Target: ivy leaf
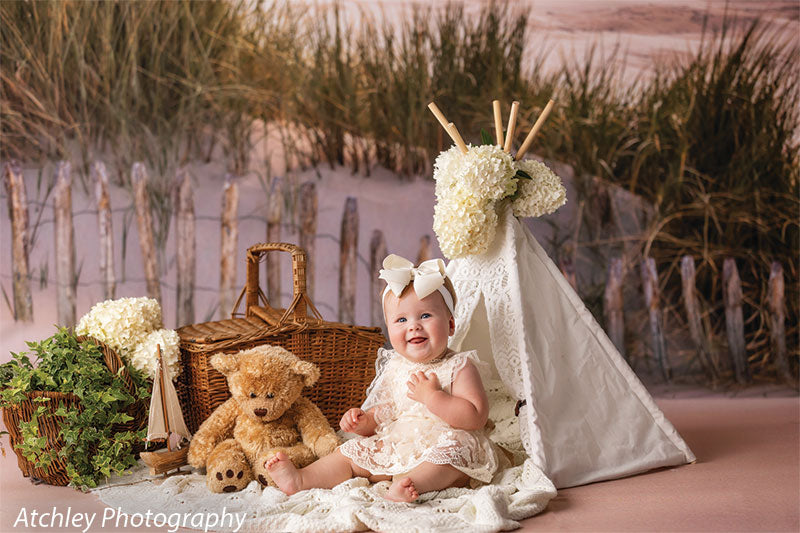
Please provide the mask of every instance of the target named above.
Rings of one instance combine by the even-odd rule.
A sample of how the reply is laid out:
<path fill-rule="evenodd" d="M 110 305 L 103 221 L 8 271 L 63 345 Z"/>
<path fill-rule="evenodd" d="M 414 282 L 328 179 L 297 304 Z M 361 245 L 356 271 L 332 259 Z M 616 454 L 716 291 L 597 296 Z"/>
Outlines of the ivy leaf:
<path fill-rule="evenodd" d="M 481 137 L 482 145 L 494 145 L 495 143 L 492 137 L 491 136 L 485 129 L 481 128 L 480 133 Z"/>
<path fill-rule="evenodd" d="M 103 403 L 110 403 L 116 400 L 117 399 L 114 394 L 113 394 L 109 391 L 103 391 L 101 394 L 101 398 L 100 398 Z"/>
<path fill-rule="evenodd" d="M 134 419 L 131 416 L 121 412 L 118 412 L 113 415 L 109 421 L 110 424 L 124 423 Z"/>

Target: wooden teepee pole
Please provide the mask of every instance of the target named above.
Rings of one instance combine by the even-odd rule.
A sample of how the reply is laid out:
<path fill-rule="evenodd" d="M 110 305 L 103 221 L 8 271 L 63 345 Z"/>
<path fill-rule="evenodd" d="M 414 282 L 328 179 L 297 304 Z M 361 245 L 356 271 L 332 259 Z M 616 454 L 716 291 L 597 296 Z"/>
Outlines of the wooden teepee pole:
<path fill-rule="evenodd" d="M 467 154 L 467 147 L 463 139 L 457 129 L 454 123 L 450 122 L 447 127 L 447 131 L 450 135 L 453 140 L 463 154 Z"/>
<path fill-rule="evenodd" d="M 494 121 L 496 133 L 496 142 L 497 146 L 504 147 L 504 141 L 502 121 L 501 114 L 501 105 L 499 100 L 495 100 L 491 103 L 493 104 L 493 109 Z"/>
<path fill-rule="evenodd" d="M 453 123 L 449 122 L 435 103 L 431 102 L 428 106 L 429 110 L 433 113 L 443 128 L 463 153 L 467 153 L 467 148 L 457 129 Z"/>
<path fill-rule="evenodd" d="M 554 100 L 550 99 L 547 104 L 542 113 L 525 139 L 522 145 L 516 155 L 514 160 L 520 160 L 530 147 L 535 136 L 541 128 L 552 109 L 555 103 Z"/>
<path fill-rule="evenodd" d="M 504 150 L 506 153 L 510 153 L 511 147 L 513 140 L 519 106 L 520 105 L 519 101 L 514 101 L 512 103 L 506 135 L 505 140 Z"/>

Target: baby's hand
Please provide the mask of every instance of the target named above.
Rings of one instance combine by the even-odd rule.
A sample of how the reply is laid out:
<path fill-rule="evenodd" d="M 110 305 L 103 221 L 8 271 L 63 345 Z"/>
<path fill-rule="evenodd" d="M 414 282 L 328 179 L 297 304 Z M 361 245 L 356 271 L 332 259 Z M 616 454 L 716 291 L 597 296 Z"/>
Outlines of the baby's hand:
<path fill-rule="evenodd" d="M 360 434 L 360 430 L 364 430 L 368 424 L 368 416 L 364 411 L 359 408 L 352 408 L 344 414 L 340 422 L 341 429 L 346 432 Z"/>
<path fill-rule="evenodd" d="M 413 374 L 407 384 L 409 391 L 407 395 L 410 398 L 426 405 L 427 405 L 430 397 L 436 392 L 441 390 L 441 385 L 435 372 L 428 377 L 424 372 L 420 371 Z"/>

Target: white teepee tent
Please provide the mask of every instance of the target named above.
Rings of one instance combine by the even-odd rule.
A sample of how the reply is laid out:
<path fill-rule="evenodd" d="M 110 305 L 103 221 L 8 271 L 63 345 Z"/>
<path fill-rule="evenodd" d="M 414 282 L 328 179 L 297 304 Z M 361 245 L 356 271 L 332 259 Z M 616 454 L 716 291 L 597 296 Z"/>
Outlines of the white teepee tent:
<path fill-rule="evenodd" d="M 500 210 L 497 233 L 487 253 L 452 260 L 447 268 L 457 292 L 456 330 L 450 344 L 454 350 L 476 349 L 513 397 L 526 402 L 519 415 L 522 441 L 530 460 L 560 488 L 630 475 L 655 468 L 692 462 L 696 458 L 664 415 L 569 284 L 532 235 L 513 215 L 509 207 Z"/>

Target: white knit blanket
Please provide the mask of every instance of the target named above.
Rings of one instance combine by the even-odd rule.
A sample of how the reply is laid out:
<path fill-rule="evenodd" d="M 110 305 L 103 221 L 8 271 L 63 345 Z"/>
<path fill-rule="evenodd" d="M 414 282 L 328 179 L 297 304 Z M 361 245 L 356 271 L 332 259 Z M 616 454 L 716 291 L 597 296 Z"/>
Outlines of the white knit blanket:
<path fill-rule="evenodd" d="M 381 496 L 388 489 L 389 481 L 372 485 L 364 478 L 351 479 L 330 490 L 314 489 L 287 496 L 273 487 L 262 488 L 255 480 L 239 493 L 213 494 L 206 488 L 204 476 L 197 473 L 150 479 L 146 467 L 140 465 L 129 475 L 115 478 L 93 491 L 106 505 L 128 515 L 168 515 L 196 516 L 200 514 L 219 515 L 223 512 L 245 518 L 239 531 L 336 532 L 372 530 L 385 532 L 462 531 L 488 532 L 519 528 L 518 521 L 541 512 L 556 493 L 554 486 L 529 459 L 523 465 L 510 468 L 496 475 L 492 483 L 476 489 L 454 488 L 423 494 L 416 504 L 390 502 Z M 209 523 L 188 521 L 181 524 L 190 528 L 204 530 Z M 233 530 L 229 523 L 218 529 L 212 525 L 208 530 Z"/>

